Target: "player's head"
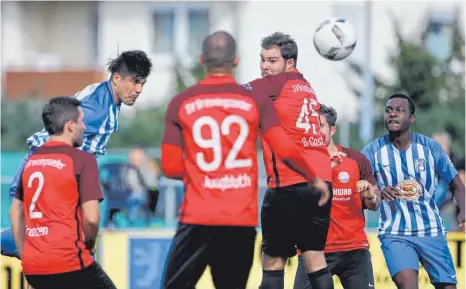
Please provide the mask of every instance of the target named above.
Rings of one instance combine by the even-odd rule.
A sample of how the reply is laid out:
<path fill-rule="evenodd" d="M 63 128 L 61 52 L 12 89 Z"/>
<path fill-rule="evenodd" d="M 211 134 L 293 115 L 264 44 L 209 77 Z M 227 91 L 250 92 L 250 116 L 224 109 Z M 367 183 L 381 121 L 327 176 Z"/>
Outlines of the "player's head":
<path fill-rule="evenodd" d="M 261 60 L 260 65 L 262 77 L 265 77 L 269 75 L 274 75 L 294 69 L 297 65 L 298 49 L 295 40 L 288 35 L 280 32 L 276 32 L 262 39 L 261 44 L 262 49 L 260 54 Z"/>
<path fill-rule="evenodd" d="M 386 104 L 385 109 L 385 115 L 384 119 L 386 127 L 389 133 L 394 133 L 398 134 L 406 131 L 410 129 L 411 124 L 415 121 L 415 105 L 412 99 L 408 96 L 404 94 L 398 93 L 390 96 Z"/>
<path fill-rule="evenodd" d="M 58 137 L 76 147 L 80 147 L 83 142 L 83 133 L 86 128 L 83 121 L 84 117 L 83 112 L 80 106 L 80 101 L 75 98 L 69 97 L 61 96 L 50 99 L 48 103 L 44 107 L 42 113 L 42 119 L 47 132 L 53 137 Z"/>
<path fill-rule="evenodd" d="M 332 139 L 336 131 L 336 127 L 337 113 L 335 109 L 331 107 L 328 107 L 322 104 L 321 103 L 319 113 L 321 132 L 325 135 L 326 139 L 326 145 L 328 146 L 332 141 Z"/>
<path fill-rule="evenodd" d="M 233 69 L 239 64 L 239 58 L 236 54 L 236 42 L 232 35 L 224 31 L 219 31 L 206 36 L 202 45 L 202 53 L 200 57 L 200 61 L 205 67 L 207 71 L 207 74 L 214 74 L 218 73 L 227 74 L 233 74 Z"/>
<path fill-rule="evenodd" d="M 152 63 L 145 52 L 137 50 L 130 50 L 122 53 L 116 58 L 110 61 L 109 64 L 108 70 L 111 74 L 111 81 L 113 85 L 114 91 L 120 101 L 127 105 L 132 106 L 142 91 L 147 78 L 150 74 L 152 69 Z"/>

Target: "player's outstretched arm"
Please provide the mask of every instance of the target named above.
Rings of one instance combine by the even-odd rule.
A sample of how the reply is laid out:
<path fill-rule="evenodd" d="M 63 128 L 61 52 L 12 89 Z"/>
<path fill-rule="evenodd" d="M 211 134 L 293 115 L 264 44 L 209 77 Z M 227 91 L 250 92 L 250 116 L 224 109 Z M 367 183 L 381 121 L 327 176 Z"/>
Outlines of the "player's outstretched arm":
<path fill-rule="evenodd" d="M 25 227 L 24 212 L 23 201 L 15 197 L 11 205 L 10 212 L 10 219 L 12 230 L 13 235 L 18 252 L 18 256 L 22 256 L 26 231 Z"/>
<path fill-rule="evenodd" d="M 460 209 L 460 211 L 458 217 L 458 222 L 459 226 L 463 228 L 463 230 L 466 230 L 465 223 L 466 214 L 465 207 L 465 186 L 462 181 L 459 175 L 456 175 L 454 179 L 452 181 L 450 185 L 451 190 L 458 205 Z"/>

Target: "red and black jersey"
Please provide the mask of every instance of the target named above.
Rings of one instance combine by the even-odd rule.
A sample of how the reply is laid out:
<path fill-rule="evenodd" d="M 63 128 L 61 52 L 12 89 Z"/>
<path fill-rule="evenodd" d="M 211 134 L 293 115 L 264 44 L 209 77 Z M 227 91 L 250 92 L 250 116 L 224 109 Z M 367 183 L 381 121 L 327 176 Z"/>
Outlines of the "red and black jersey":
<path fill-rule="evenodd" d="M 93 258 L 85 246 L 82 228 L 82 213 L 80 205 L 91 200 L 103 200 L 100 184 L 97 163 L 94 155 L 78 150 L 67 144 L 60 142 L 48 142 L 38 149 L 27 159 L 15 197 L 23 202 L 26 230 L 23 255 L 21 260 L 24 273 L 30 275 L 55 274 L 80 270 L 92 264 Z"/>
<path fill-rule="evenodd" d="M 365 226 L 365 220 L 362 200 L 360 195 L 356 189 L 357 182 L 364 179 L 373 185 L 376 185 L 370 164 L 363 154 L 352 149 L 337 146 L 338 150 L 347 154 L 347 156 L 342 158 L 342 162 L 332 169 L 332 182 L 333 194 L 330 225 L 326 245 L 325 252 L 336 252 L 347 251 L 365 248 L 369 248 L 369 244 L 364 230 Z"/>
<path fill-rule="evenodd" d="M 180 211 L 180 222 L 187 224 L 245 226 L 256 226 L 258 222 L 258 173 L 256 141 L 259 130 L 263 133 L 279 125 L 273 103 L 266 95 L 248 90 L 236 83 L 231 76 L 210 76 L 177 96 L 170 102 L 167 113 L 162 149 L 162 160 L 168 159 L 163 155 L 169 153 L 168 146 L 179 147 L 184 150 L 185 194 Z"/>
<path fill-rule="evenodd" d="M 326 181 L 331 182 L 331 168 L 329 155 L 326 146 L 325 136 L 321 133 L 320 128 L 319 113 L 320 105 L 311 86 L 297 69 L 292 71 L 254 80 L 247 85 L 253 91 L 261 91 L 273 99 L 280 123 L 288 137 L 301 149 L 317 176 Z M 274 153 L 266 142 L 262 141 L 265 166 L 268 179 L 268 187 L 279 187 L 286 186 L 308 181 L 304 177 L 293 170 L 276 157 Z"/>

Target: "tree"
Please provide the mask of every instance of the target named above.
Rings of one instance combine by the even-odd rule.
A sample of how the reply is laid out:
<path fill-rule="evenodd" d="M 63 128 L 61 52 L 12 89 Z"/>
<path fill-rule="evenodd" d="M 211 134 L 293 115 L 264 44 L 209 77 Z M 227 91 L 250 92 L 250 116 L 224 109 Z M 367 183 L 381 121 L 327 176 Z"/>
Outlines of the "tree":
<path fill-rule="evenodd" d="M 460 28 L 459 16 L 451 25 L 453 33 L 451 54 L 445 59 L 438 59 L 429 52 L 427 42 L 427 36 L 433 27 L 426 26 L 417 39 L 407 39 L 402 37 L 400 28 L 397 21 L 393 18 L 398 48 L 389 59 L 397 79 L 392 83 L 388 83 L 381 77 L 373 73 L 375 88 L 375 135 L 380 136 L 386 133 L 383 121 L 383 108 L 388 96 L 396 92 L 404 92 L 411 96 L 417 106 L 416 121 L 412 129 L 428 136 L 438 130 L 447 130 L 452 136 L 453 143 L 452 148 L 454 152 L 464 155 L 465 143 L 465 104 L 464 69 L 465 57 L 464 48 L 465 40 Z M 350 72 L 358 77 L 363 78 L 363 67 L 359 63 L 349 62 Z M 348 82 L 356 96 L 360 98 L 362 94 L 361 89 Z M 352 140 L 355 147 L 361 147 L 360 140 Z M 351 131 L 355 130 L 354 123 Z"/>

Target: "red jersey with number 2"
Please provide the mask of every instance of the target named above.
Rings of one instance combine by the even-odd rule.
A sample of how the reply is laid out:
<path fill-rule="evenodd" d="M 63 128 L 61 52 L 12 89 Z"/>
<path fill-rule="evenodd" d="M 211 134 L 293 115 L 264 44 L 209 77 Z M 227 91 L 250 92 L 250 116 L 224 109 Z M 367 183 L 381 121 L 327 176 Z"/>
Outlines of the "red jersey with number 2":
<path fill-rule="evenodd" d="M 175 97 L 170 103 L 167 111 L 166 128 L 163 141 L 163 145 L 172 145 L 183 148 L 185 155 L 185 194 L 180 211 L 180 222 L 187 224 L 245 226 L 258 226 L 258 171 L 256 142 L 259 130 L 264 133 L 273 127 L 279 126 L 273 103 L 265 94 L 253 93 L 235 82 L 232 77 L 225 76 L 207 77 L 207 78 Z"/>
<path fill-rule="evenodd" d="M 81 270 L 91 265 L 94 261 L 89 251 L 84 244 L 84 237 L 82 229 L 82 212 L 80 206 L 84 202 L 103 199 L 100 184 L 97 163 L 94 155 L 76 149 L 65 143 L 59 142 L 47 142 L 27 159 L 15 197 L 23 202 L 26 231 L 23 254 L 21 260 L 24 273 L 28 275 L 56 274 Z"/>
<path fill-rule="evenodd" d="M 320 128 L 319 113 L 320 105 L 317 99 L 314 91 L 309 83 L 297 69 L 292 71 L 254 80 L 248 84 L 252 91 L 260 90 L 266 93 L 269 97 L 273 99 L 280 123 L 287 135 L 303 152 L 317 176 L 326 181 L 331 182 L 331 168 L 329 155 L 326 146 L 325 136 L 321 133 Z M 277 158 L 265 141 L 262 142 L 265 166 L 268 179 L 268 187 L 281 187 L 309 181 L 293 170 Z"/>

